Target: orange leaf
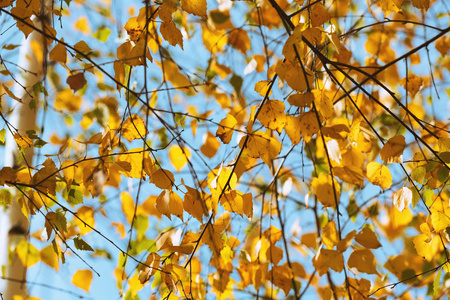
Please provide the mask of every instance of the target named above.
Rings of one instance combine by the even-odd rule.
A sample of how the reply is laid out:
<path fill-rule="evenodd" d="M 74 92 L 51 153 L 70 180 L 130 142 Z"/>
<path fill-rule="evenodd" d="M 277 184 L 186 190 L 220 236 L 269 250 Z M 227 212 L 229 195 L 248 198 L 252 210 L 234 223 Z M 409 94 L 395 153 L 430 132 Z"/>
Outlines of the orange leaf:
<path fill-rule="evenodd" d="M 203 17 L 207 17 L 207 1 L 205 0 L 181 0 L 181 9 L 191 14 Z"/>
<path fill-rule="evenodd" d="M 382 246 L 379 242 L 376 235 L 375 235 L 374 231 L 367 227 L 360 232 L 356 235 L 355 240 L 357 242 L 366 248 L 372 249 L 376 249 Z"/>
<path fill-rule="evenodd" d="M 363 249 L 361 250 L 354 250 L 351 254 L 348 260 L 348 266 L 351 268 L 355 268 L 359 271 L 363 273 L 372 274 L 377 274 L 375 257 L 372 252 L 372 251 L 367 249 Z"/>
<path fill-rule="evenodd" d="M 405 138 L 404 136 L 398 135 L 389 139 L 385 145 L 383 147 L 380 152 L 380 156 L 382 160 L 386 163 L 399 163 L 403 162 L 402 155 L 406 145 Z"/>
<path fill-rule="evenodd" d="M 317 200 L 326 207 L 336 207 L 336 199 L 339 204 L 340 192 L 340 186 L 336 179 L 334 179 L 334 189 L 331 180 L 331 176 L 327 174 L 320 174 L 319 177 L 314 178 L 311 184 L 314 193 L 317 197 Z"/>
<path fill-rule="evenodd" d="M 63 44 L 59 43 L 50 51 L 49 56 L 51 60 L 59 62 L 63 64 L 65 64 L 67 61 L 67 52 L 66 48 Z M 62 39 L 60 40 L 64 42 L 64 38 L 60 38 Z"/>
<path fill-rule="evenodd" d="M 183 201 L 175 192 L 168 190 L 163 190 L 156 200 L 156 208 L 160 213 L 166 215 L 171 221 L 171 215 L 175 215 L 183 221 Z"/>
<path fill-rule="evenodd" d="M 216 136 L 220 138 L 224 144 L 228 144 L 231 140 L 232 136 L 234 132 L 234 128 L 235 128 L 237 124 L 237 120 L 231 115 L 227 114 L 226 118 L 222 119 L 220 123 L 219 122 L 219 127 L 216 133 Z"/>
<path fill-rule="evenodd" d="M 205 133 L 204 138 L 204 142 L 202 146 L 201 145 L 200 150 L 206 157 L 211 158 L 215 156 L 221 144 L 217 139 L 212 133 L 208 131 L 208 132 Z"/>

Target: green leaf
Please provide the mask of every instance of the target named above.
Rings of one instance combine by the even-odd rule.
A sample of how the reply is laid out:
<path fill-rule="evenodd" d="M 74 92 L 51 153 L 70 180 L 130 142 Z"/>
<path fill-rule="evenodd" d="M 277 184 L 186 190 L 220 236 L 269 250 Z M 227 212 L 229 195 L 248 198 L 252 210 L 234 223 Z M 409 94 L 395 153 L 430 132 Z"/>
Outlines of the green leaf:
<path fill-rule="evenodd" d="M 86 251 L 94 251 L 93 248 L 78 236 L 73 239 L 75 248 L 79 250 Z"/>
<path fill-rule="evenodd" d="M 449 170 L 447 166 L 443 166 L 439 168 L 437 172 L 437 176 L 438 180 L 444 183 L 448 180 L 449 176 Z"/>
<path fill-rule="evenodd" d="M 420 199 L 420 195 L 417 190 L 417 189 L 413 187 L 411 188 L 412 194 L 412 201 L 413 209 L 414 209 L 416 205 L 419 201 Z"/>
<path fill-rule="evenodd" d="M 433 283 L 433 296 L 437 295 L 437 294 L 439 287 L 441 275 L 441 270 L 443 269 L 439 269 L 439 271 L 437 273 Z"/>
<path fill-rule="evenodd" d="M 423 193 L 423 197 L 427 206 L 430 206 L 432 203 L 432 198 L 434 194 L 434 191 L 429 189 L 425 189 L 425 191 Z"/>
<path fill-rule="evenodd" d="M 212 11 L 214 12 L 210 12 L 210 16 L 213 22 L 217 24 L 222 24 L 228 21 L 230 17 L 219 11 Z"/>
<path fill-rule="evenodd" d="M 64 0 L 64 2 L 67 4 L 68 8 L 72 0 Z"/>
<path fill-rule="evenodd" d="M 439 154 L 440 158 L 446 163 L 450 163 L 450 152 L 443 152 Z"/>
<path fill-rule="evenodd" d="M 427 164 L 426 167 L 426 172 L 430 172 L 434 170 L 437 164 L 437 162 L 431 162 Z"/>
<path fill-rule="evenodd" d="M 238 95 L 240 94 L 243 82 L 243 78 L 235 74 L 233 74 L 233 75 L 230 79 L 230 83 L 233 87 Z"/>
<path fill-rule="evenodd" d="M 11 205 L 12 203 L 12 195 L 9 189 L 1 189 L 0 192 L 0 203 L 6 204 L 7 205 Z"/>
<path fill-rule="evenodd" d="M 426 171 L 424 167 L 417 166 L 411 173 L 411 179 L 415 181 L 420 184 L 424 184 L 423 183 L 425 177 Z"/>
<path fill-rule="evenodd" d="M 107 27 L 105 25 L 101 25 L 93 35 L 93 37 L 101 41 L 102 42 L 106 42 L 108 38 L 111 33 L 111 30 Z"/>
<path fill-rule="evenodd" d="M 75 188 L 71 188 L 68 193 L 67 196 L 67 200 L 71 205 L 75 205 L 83 203 L 83 193 L 79 190 Z"/>
<path fill-rule="evenodd" d="M 39 138 L 35 141 L 34 146 L 34 147 L 38 148 L 42 148 L 43 146 L 47 144 L 48 143 L 43 140 Z"/>

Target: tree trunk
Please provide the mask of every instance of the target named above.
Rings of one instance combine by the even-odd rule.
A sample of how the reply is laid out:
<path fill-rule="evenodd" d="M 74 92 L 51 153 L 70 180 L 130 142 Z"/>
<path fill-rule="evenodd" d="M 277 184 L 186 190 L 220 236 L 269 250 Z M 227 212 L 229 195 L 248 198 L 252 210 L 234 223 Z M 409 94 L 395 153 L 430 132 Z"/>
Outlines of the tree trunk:
<path fill-rule="evenodd" d="M 45 48 L 41 34 L 34 31 L 23 41 L 19 55 L 18 65 L 26 71 L 20 78 L 16 78 L 20 84 L 16 83 L 13 89 L 13 93 L 22 99 L 23 104 L 15 101 L 12 106 L 13 111 L 8 121 L 10 130 L 7 137 L 5 150 L 4 165 L 15 168 L 22 167 L 33 166 L 33 161 L 34 151 L 33 147 L 28 147 L 25 152 L 22 160 L 20 164 L 16 161 L 20 154 L 16 143 L 11 133 L 17 132 L 21 135 L 27 136 L 26 130 L 36 130 L 36 120 L 38 104 L 37 96 L 33 94 L 33 85 L 43 80 L 44 62 L 39 61 L 47 53 L 36 53 L 36 48 Z M 14 252 L 16 246 L 19 242 L 28 238 L 29 230 L 29 221 L 22 212 L 20 205 L 14 198 L 18 196 L 16 190 L 11 190 L 13 197 L 13 203 L 4 209 L 0 209 L 0 265 L 6 267 L 4 272 L 2 272 L 3 278 L 0 282 L 0 292 L 4 299 L 13 299 L 13 295 L 21 295 L 25 299 L 27 295 L 26 282 L 26 267 Z M 42 28 L 41 20 L 48 20 L 48 18 L 43 17 L 39 18 L 34 18 L 33 22 L 37 28 Z M 34 109 L 30 109 L 29 104 L 31 100 L 37 101 Z M 33 41 L 37 42 L 41 47 L 31 47 Z M 41 8 L 41 16 L 44 16 L 43 5 Z M 51 6 L 51 2 L 47 0 L 45 4 Z M 26 92 L 23 87 L 28 91 Z"/>

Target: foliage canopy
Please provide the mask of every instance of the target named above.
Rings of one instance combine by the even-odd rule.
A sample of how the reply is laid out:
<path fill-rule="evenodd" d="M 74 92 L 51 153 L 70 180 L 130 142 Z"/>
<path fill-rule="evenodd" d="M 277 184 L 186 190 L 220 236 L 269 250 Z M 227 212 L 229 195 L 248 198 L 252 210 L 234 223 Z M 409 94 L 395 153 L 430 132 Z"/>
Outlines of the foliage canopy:
<path fill-rule="evenodd" d="M 298 299 L 314 295 L 326 299 L 407 299 L 429 295 L 437 298 L 449 293 L 450 204 L 449 200 L 450 138 L 446 111 L 449 98 L 450 46 L 449 7 L 445 0 L 338 0 L 334 1 L 284 0 L 239 1 L 173 0 L 135 2 L 70 0 L 42 2 L 38 0 L 0 0 L 3 36 L 11 38 L 0 50 L 2 141 L 10 134 L 22 154 L 29 148 L 35 148 L 35 161 L 29 166 L 19 154 L 16 166 L 0 168 L 1 201 L 6 208 L 16 201 L 31 224 L 30 237 L 10 249 L 30 270 L 28 280 L 49 284 L 42 278 L 30 278 L 34 267 L 46 265 L 44 273 L 59 272 L 71 265 L 71 283 L 59 290 L 75 297 L 105 293 L 127 299 L 187 299 L 282 298 Z M 43 42 L 31 42 L 31 50 L 40 67 L 35 75 L 38 80 L 31 87 L 17 86 L 16 78 L 28 70 L 14 62 L 21 47 L 19 38 L 39 33 Z M 9 117 L 16 101 L 39 113 L 36 129 L 24 132 L 14 127 Z M 41 29 L 31 21 L 45 17 L 52 20 Z M 105 276 L 108 287 L 98 285 L 98 275 Z M 32 97 L 28 104 L 22 102 L 24 92 Z"/>

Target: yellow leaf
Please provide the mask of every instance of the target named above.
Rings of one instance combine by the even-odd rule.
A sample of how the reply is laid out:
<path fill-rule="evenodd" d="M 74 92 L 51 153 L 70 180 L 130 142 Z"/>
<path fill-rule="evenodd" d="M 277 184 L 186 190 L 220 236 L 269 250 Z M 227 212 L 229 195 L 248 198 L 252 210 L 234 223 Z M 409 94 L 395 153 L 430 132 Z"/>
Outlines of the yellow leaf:
<path fill-rule="evenodd" d="M 405 138 L 404 136 L 398 135 L 389 139 L 385 145 L 383 147 L 380 152 L 380 156 L 382 160 L 386 163 L 394 163 L 399 162 L 399 163 L 403 162 L 402 155 L 406 145 Z"/>
<path fill-rule="evenodd" d="M 349 232 L 344 239 L 342 239 L 337 243 L 336 248 L 339 252 L 345 252 L 350 245 L 352 241 L 356 234 L 356 230 L 352 230 L 354 231 Z"/>
<path fill-rule="evenodd" d="M 439 232 L 446 229 L 446 228 L 450 226 L 450 211 L 449 200 L 445 199 L 441 196 L 436 198 L 430 208 L 431 214 L 431 221 L 435 231 Z"/>
<path fill-rule="evenodd" d="M 376 249 L 380 247 L 381 247 L 381 245 L 378 240 L 376 235 L 375 235 L 374 231 L 367 227 L 366 226 L 363 230 L 356 235 L 355 240 L 357 242 L 366 248 L 372 249 Z"/>
<path fill-rule="evenodd" d="M 220 138 L 224 144 L 228 144 L 231 140 L 232 136 L 234 132 L 234 129 L 237 125 L 237 121 L 232 115 L 228 114 L 227 114 L 226 118 L 222 119 L 220 123 L 219 122 L 219 127 L 216 133 L 216 136 Z"/>
<path fill-rule="evenodd" d="M 297 58 L 297 54 L 301 56 L 302 50 L 302 25 L 297 25 L 294 29 L 293 33 L 289 36 L 285 43 L 283 47 L 282 53 L 285 57 L 285 58 L 291 62 L 295 62 Z"/>
<path fill-rule="evenodd" d="M 207 131 L 204 136 L 204 142 L 202 146 L 201 145 L 200 150 L 206 157 L 211 158 L 215 156 L 221 144 L 217 139 L 211 132 Z"/>
<path fill-rule="evenodd" d="M 21 103 L 23 103 L 23 101 L 12 93 L 12 91 L 4 84 L 2 84 L 3 88 L 8 96 L 13 99 Z"/>
<path fill-rule="evenodd" d="M 243 54 L 245 55 L 248 50 L 249 50 L 251 46 L 251 42 L 249 37 L 247 33 L 244 29 L 238 28 L 231 30 L 228 37 L 228 43 L 234 48 L 238 50 Z"/>
<path fill-rule="evenodd" d="M 314 75 L 311 71 L 307 69 L 303 69 L 297 64 L 293 65 L 290 61 L 286 60 L 286 61 L 279 60 L 276 65 L 275 70 L 281 80 L 283 80 L 293 89 L 299 92 L 304 92 L 308 87 L 311 87 L 314 79 Z"/>
<path fill-rule="evenodd" d="M 77 210 L 76 214 L 77 218 L 74 218 L 74 221 L 78 228 L 81 235 L 84 235 L 92 231 L 91 227 L 94 228 L 95 224 L 94 214 L 94 210 L 90 207 L 86 206 L 82 206 Z"/>
<path fill-rule="evenodd" d="M 183 221 L 183 201 L 175 192 L 168 190 L 163 190 L 156 200 L 156 207 L 158 211 L 162 214 L 167 216 L 171 221 L 171 215 L 174 215 L 178 217 Z"/>
<path fill-rule="evenodd" d="M 129 193 L 124 191 L 120 194 L 121 206 L 122 211 L 124 214 L 128 223 L 131 224 L 132 221 L 135 213 L 135 202 Z"/>
<path fill-rule="evenodd" d="M 372 251 L 367 249 L 363 249 L 361 250 L 354 250 L 351 254 L 348 260 L 348 266 L 351 268 L 355 268 L 359 271 L 363 273 L 372 274 L 377 274 L 375 257 L 372 252 Z"/>
<path fill-rule="evenodd" d="M 141 148 L 136 148 L 121 154 L 118 158 L 116 162 L 120 166 L 119 173 L 132 178 L 140 178 L 144 179 L 147 173 L 150 177 L 156 170 L 155 164 L 152 158 L 150 158 L 149 153 Z"/>
<path fill-rule="evenodd" d="M 188 148 L 182 147 L 184 148 L 180 148 L 179 146 L 174 145 L 170 147 L 168 152 L 170 161 L 177 171 L 178 172 L 187 164 L 188 160 L 191 156 L 191 154 Z"/>
<path fill-rule="evenodd" d="M 311 26 L 314 27 L 319 26 L 326 22 L 326 21 L 330 20 L 331 16 L 328 12 L 325 6 L 321 3 L 316 3 L 318 4 L 313 5 L 311 9 Z"/>
<path fill-rule="evenodd" d="M 212 53 L 215 53 L 223 49 L 223 48 L 227 43 L 227 38 L 226 31 L 224 30 L 214 30 L 207 28 L 210 26 L 202 26 L 202 36 L 203 44 L 208 51 Z"/>
<path fill-rule="evenodd" d="M 430 5 L 430 0 L 413 0 L 411 1 L 413 6 L 419 9 L 424 9 L 425 11 L 428 10 L 428 9 Z"/>
<path fill-rule="evenodd" d="M 33 145 L 33 143 L 31 139 L 24 135 L 18 134 L 20 133 L 15 133 L 14 136 L 14 138 L 16 142 L 19 147 L 27 148 Z"/>
<path fill-rule="evenodd" d="M 390 172 L 388 168 L 387 167 L 376 162 L 370 162 L 367 166 L 367 177 L 370 183 L 374 184 L 379 186 L 384 190 L 388 188 L 392 185 L 392 177 Z"/>
<path fill-rule="evenodd" d="M 411 95 L 411 97 L 414 97 L 420 89 L 422 85 L 423 81 L 422 78 L 419 77 L 412 74 L 410 75 L 408 75 L 407 78 L 403 78 L 400 82 L 399 84 L 403 86 Z"/>
<path fill-rule="evenodd" d="M 76 29 L 85 34 L 90 34 L 91 30 L 87 19 L 84 15 L 83 17 L 80 17 L 74 24 L 75 29 Z"/>
<path fill-rule="evenodd" d="M 220 202 L 224 209 L 230 212 L 234 212 L 242 216 L 243 212 L 244 201 L 241 193 L 237 191 L 230 191 L 232 192 L 227 192 L 223 194 L 222 199 L 221 197 Z"/>
<path fill-rule="evenodd" d="M 148 131 L 144 123 L 144 122 L 138 115 L 134 114 L 129 117 L 125 121 L 122 126 L 122 130 L 121 131 L 124 138 L 130 140 L 140 139 L 144 138 L 147 135 Z"/>
<path fill-rule="evenodd" d="M 69 112 L 74 112 L 72 113 L 78 112 L 81 106 L 82 101 L 82 97 L 77 95 L 74 95 L 72 91 L 69 89 L 65 89 L 58 93 L 55 99 L 54 104 L 55 108 Z"/>
<path fill-rule="evenodd" d="M 413 243 L 416 250 L 418 254 L 428 261 L 432 261 L 440 249 L 441 247 L 441 241 L 439 236 L 437 235 L 432 236 L 430 228 L 427 223 L 423 223 L 419 226 L 422 233 L 417 236 L 413 237 Z"/>
<path fill-rule="evenodd" d="M 326 95 L 323 91 L 319 90 L 312 90 L 311 92 L 313 93 L 314 97 L 314 102 L 317 110 L 323 119 L 326 120 L 330 118 L 334 115 L 334 111 L 333 102 Z"/>
<path fill-rule="evenodd" d="M 340 186 L 336 179 L 334 179 L 334 190 L 333 185 L 331 181 L 331 176 L 327 174 L 320 174 L 319 177 L 314 178 L 310 186 L 313 188 L 313 193 L 317 196 L 317 200 L 326 207 L 336 207 L 336 202 L 339 203 L 340 193 Z"/>
<path fill-rule="evenodd" d="M 208 184 L 210 188 L 211 193 L 217 200 L 224 189 L 226 193 L 235 189 L 237 181 L 237 177 L 235 173 L 232 173 L 232 169 L 227 167 L 221 167 L 221 168 L 210 171 L 208 175 Z"/>
<path fill-rule="evenodd" d="M 183 48 L 183 37 L 180 30 L 176 27 L 175 23 L 171 20 L 167 22 L 163 22 L 160 27 L 160 31 L 164 39 L 169 42 L 170 45 L 174 46 L 179 45 L 182 50 Z"/>
<path fill-rule="evenodd" d="M 255 85 L 255 91 L 261 95 L 261 96 L 265 97 L 266 95 L 269 96 L 272 94 L 272 90 L 269 91 L 271 81 L 267 80 L 262 80 L 264 81 L 258 81 Z M 269 92 L 269 93 L 266 92 L 270 91 Z"/>
<path fill-rule="evenodd" d="M 412 192 L 410 188 L 406 187 L 402 187 L 402 188 L 393 194 L 393 206 L 394 206 L 400 211 L 402 211 L 411 204 L 412 200 Z"/>
<path fill-rule="evenodd" d="M 314 257 L 312 262 L 314 267 L 320 276 L 328 272 L 329 268 L 337 272 L 341 272 L 343 270 L 344 266 L 343 254 L 335 250 L 331 250 L 320 248 L 318 252 Z"/>
<path fill-rule="evenodd" d="M 167 170 L 161 168 L 152 173 L 151 179 L 152 178 L 151 182 L 155 184 L 158 188 L 165 189 L 171 189 L 171 188 L 175 181 L 173 173 Z"/>
<path fill-rule="evenodd" d="M 297 117 L 288 116 L 287 121 L 285 128 L 286 134 L 290 137 L 292 144 L 298 144 L 300 140 L 300 136 L 303 136 L 305 143 L 308 143 L 311 139 L 319 130 L 319 124 L 317 120 L 317 117 L 315 113 L 311 111 L 304 113 Z"/>
<path fill-rule="evenodd" d="M 288 295 L 290 290 L 292 287 L 292 276 L 293 278 L 292 270 L 287 265 L 283 265 L 281 266 L 274 266 L 273 265 L 272 270 L 270 270 L 267 276 L 270 278 L 274 285 L 282 289 L 286 296 Z"/>
<path fill-rule="evenodd" d="M 56 254 L 54 249 L 52 245 L 49 245 L 45 247 L 40 251 L 40 260 L 44 263 L 52 268 L 56 271 L 58 271 L 59 265 L 58 259 L 58 255 Z"/>
<path fill-rule="evenodd" d="M 54 61 L 64 64 L 67 62 L 67 52 L 66 48 L 63 44 L 59 43 L 50 51 L 49 56 L 49 58 Z M 62 39 L 60 40 L 64 42 L 64 38 L 60 38 Z"/>
<path fill-rule="evenodd" d="M 284 112 L 285 106 L 283 102 L 278 100 L 267 100 L 263 105 L 257 118 L 261 123 L 264 127 L 274 130 L 276 130 L 280 135 L 286 123 L 286 116 Z"/>
<path fill-rule="evenodd" d="M 404 0 L 380 0 L 378 3 L 382 10 L 388 13 L 392 12 L 392 11 L 397 13 L 402 12 L 401 7 Z"/>
<path fill-rule="evenodd" d="M 310 107 L 314 100 L 314 94 L 311 92 L 307 92 L 303 94 L 295 94 L 291 95 L 288 99 L 288 102 L 292 105 L 299 107 L 306 107 L 304 108 Z"/>
<path fill-rule="evenodd" d="M 249 136 L 248 141 L 246 147 L 247 152 L 250 157 L 256 158 L 260 158 L 269 166 L 271 165 L 271 161 L 278 156 L 282 148 L 282 146 L 280 142 L 274 138 L 267 135 L 261 131 L 257 131 L 250 135 Z M 239 146 L 242 148 L 246 137 L 243 137 L 240 141 Z"/>
<path fill-rule="evenodd" d="M 335 245 L 339 242 L 339 238 L 335 223 L 336 222 L 332 221 L 326 224 L 323 229 L 322 238 L 323 242 L 327 247 L 327 249 L 333 249 Z"/>
<path fill-rule="evenodd" d="M 185 11 L 191 14 L 203 17 L 207 17 L 207 1 L 205 0 L 181 0 L 181 8 Z"/>
<path fill-rule="evenodd" d="M 40 257 L 40 254 L 36 247 L 34 246 L 30 243 L 24 240 L 22 240 L 17 245 L 15 251 L 23 265 L 27 268 L 28 268 L 35 264 L 39 261 Z"/>
<path fill-rule="evenodd" d="M 73 284 L 77 287 L 84 290 L 88 293 L 89 293 L 90 288 L 93 277 L 92 271 L 90 270 L 79 270 L 77 271 L 76 271 L 72 278 L 72 284 Z"/>

